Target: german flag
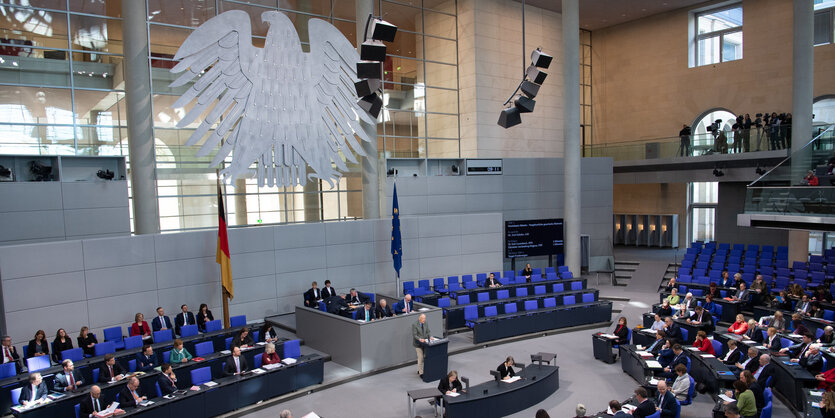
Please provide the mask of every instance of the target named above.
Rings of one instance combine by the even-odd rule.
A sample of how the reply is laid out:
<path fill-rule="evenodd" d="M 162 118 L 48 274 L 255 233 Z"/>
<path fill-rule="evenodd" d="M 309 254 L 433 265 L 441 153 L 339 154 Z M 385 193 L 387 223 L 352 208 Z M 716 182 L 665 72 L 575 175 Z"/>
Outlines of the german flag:
<path fill-rule="evenodd" d="M 218 227 L 218 235 L 216 261 L 221 267 L 221 276 L 223 288 L 232 300 L 233 297 L 233 281 L 231 271 L 231 260 L 228 243 L 226 215 L 222 193 L 219 180 L 217 188 L 219 216 Z"/>

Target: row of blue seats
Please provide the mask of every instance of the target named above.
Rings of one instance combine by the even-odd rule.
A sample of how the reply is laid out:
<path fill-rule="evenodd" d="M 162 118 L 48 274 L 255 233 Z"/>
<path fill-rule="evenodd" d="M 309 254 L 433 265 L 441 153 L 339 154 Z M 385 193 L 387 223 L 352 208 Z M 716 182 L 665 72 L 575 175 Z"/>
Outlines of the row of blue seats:
<path fill-rule="evenodd" d="M 748 250 L 746 251 L 743 244 L 734 244 L 733 249 L 729 249 L 728 244 L 721 244 L 711 247 L 700 247 L 695 244 L 686 250 L 685 259 L 696 259 L 699 261 L 710 261 L 711 257 L 724 257 L 730 254 L 730 258 L 737 258 L 742 259 L 751 260 L 755 261 L 760 260 L 761 265 L 775 264 L 779 267 L 784 267 L 780 264 L 788 262 L 788 247 L 784 246 L 779 246 L 775 256 L 772 246 L 764 246 L 761 253 L 757 252 L 758 245 L 748 245 Z M 802 269 L 813 270 L 811 264 L 835 264 L 835 248 L 824 251 L 824 255 L 810 255 L 808 261 L 809 267 L 805 261 L 793 261 L 792 269 Z"/>
<path fill-rule="evenodd" d="M 117 351 L 126 348 L 125 340 L 133 337 L 124 337 L 121 327 L 111 327 L 103 330 L 105 342 L 114 342 Z M 170 330 L 163 331 L 158 331 L 153 333 L 155 342 L 163 342 L 173 339 L 173 332 Z M 199 333 L 197 325 L 189 325 L 181 327 L 181 338 L 197 335 Z M 230 327 L 238 327 L 246 325 L 246 315 L 230 316 Z M 216 332 L 222 329 L 222 321 L 218 319 L 206 323 L 206 333 Z M 128 336 L 131 332 L 130 326 L 126 327 Z M 97 343 L 96 349 L 99 348 Z M 159 337 L 157 335 L 159 332 Z M 161 338 L 161 340 L 156 339 Z"/>
<path fill-rule="evenodd" d="M 778 269 L 783 268 L 793 270 L 818 271 L 819 272 L 835 272 L 835 261 L 824 263 L 811 262 L 807 263 L 798 261 L 792 262 L 791 269 L 788 260 L 780 260 L 764 263 L 749 259 L 729 258 L 714 257 L 713 261 L 700 261 L 686 258 L 682 260 L 681 267 L 720 270 L 726 268 L 730 270 L 738 271 L 743 267 L 754 270 L 758 269 Z"/>
<path fill-rule="evenodd" d="M 476 294 L 476 301 L 471 301 L 469 295 L 459 295 L 457 299 L 457 305 L 466 305 L 472 303 L 476 303 L 485 302 L 490 300 L 490 292 L 480 292 Z M 519 287 L 514 289 L 514 297 L 528 297 L 528 287 Z M 501 289 L 496 292 L 496 299 L 498 300 L 510 298 L 510 294 L 509 289 Z M 547 285 L 535 285 L 533 293 L 535 295 L 542 295 L 547 293 Z M 551 290 L 554 293 L 566 291 L 564 283 L 553 283 Z M 571 282 L 569 290 L 583 290 L 583 281 L 575 281 Z M 440 298 L 439 300 L 439 308 L 440 306 Z"/>
<path fill-rule="evenodd" d="M 553 308 L 557 306 L 555 297 L 550 297 L 542 299 L 542 307 L 539 306 L 539 300 L 528 300 L 524 302 L 524 306 L 525 312 L 537 310 L 541 308 Z M 479 318 L 477 305 L 467 305 L 464 309 L 464 317 L 468 327 L 472 328 L 475 320 Z M 503 314 L 510 314 L 519 313 L 516 302 L 502 305 Z M 484 314 L 483 318 L 495 317 L 499 315 L 498 310 L 498 306 L 488 306 L 484 308 Z M 580 303 L 590 303 L 595 302 L 595 297 L 594 293 L 583 293 Z M 570 295 L 563 298 L 563 305 L 573 305 L 577 303 L 575 295 Z"/>
<path fill-rule="evenodd" d="M 774 253 L 775 251 L 775 247 L 771 245 L 765 245 L 761 246 L 754 244 L 744 245 L 746 244 L 740 244 L 718 243 L 714 241 L 705 243 L 701 241 L 696 241 L 691 243 L 691 244 L 687 251 L 695 250 L 700 251 L 704 250 L 713 251 L 722 250 L 726 251 L 735 250 L 743 250 L 766 253 Z M 777 246 L 776 251 L 779 253 L 788 253 L 788 246 Z"/>
<path fill-rule="evenodd" d="M 793 284 L 797 284 L 805 290 L 817 287 L 821 285 L 825 285 L 823 276 L 814 275 L 811 280 L 796 278 L 793 280 L 786 276 L 778 276 L 772 280 L 768 277 L 763 278 L 768 289 L 773 292 L 779 292 L 786 289 Z M 678 276 L 678 283 L 692 283 L 707 286 L 711 283 L 720 283 L 720 277 L 714 276 L 692 276 L 683 274 Z M 740 278 L 750 287 L 754 280 L 755 276 L 750 273 L 743 273 Z M 835 283 L 830 284 L 830 293 L 835 292 Z"/>
<path fill-rule="evenodd" d="M 802 279 L 806 279 L 817 282 L 821 282 L 827 279 L 831 280 L 835 278 L 835 265 L 828 265 L 826 272 L 822 271 L 811 271 L 799 269 L 794 270 L 787 268 L 782 268 L 762 267 L 758 269 L 752 266 L 746 266 L 730 265 L 726 268 L 722 267 L 707 269 L 700 266 L 692 269 L 684 265 L 678 269 L 679 276 L 686 275 L 701 277 L 706 276 L 717 281 L 721 279 L 722 271 L 727 270 L 731 277 L 736 273 L 749 274 L 753 275 L 760 274 L 768 281 L 774 276 L 791 277 Z"/>
<path fill-rule="evenodd" d="M 430 279 L 423 279 L 418 281 L 417 285 L 412 281 L 403 281 L 403 290 L 404 294 L 410 294 L 413 296 L 422 296 L 434 293 L 453 293 L 460 290 L 471 289 L 483 286 L 488 276 L 488 273 L 480 273 L 475 275 L 475 280 L 472 274 L 462 275 L 459 283 L 459 276 L 448 276 L 445 283 L 443 278 L 436 278 L 430 283 Z M 534 273 L 531 278 L 531 282 L 539 282 L 548 280 L 567 279 L 573 278 L 571 271 L 565 266 L 560 266 L 559 271 L 549 271 L 552 267 L 547 268 L 544 279 L 541 274 Z M 504 285 L 522 283 L 527 283 L 527 277 L 520 275 L 516 276 L 513 271 L 505 271 L 505 276 L 501 276 L 499 272 L 492 272 L 499 282 Z"/>

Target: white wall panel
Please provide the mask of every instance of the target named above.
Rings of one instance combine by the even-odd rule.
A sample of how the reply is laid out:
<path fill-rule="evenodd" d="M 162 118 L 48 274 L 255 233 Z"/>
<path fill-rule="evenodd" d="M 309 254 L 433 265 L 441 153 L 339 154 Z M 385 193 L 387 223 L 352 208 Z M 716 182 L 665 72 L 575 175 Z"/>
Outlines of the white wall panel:
<path fill-rule="evenodd" d="M 207 283 L 219 280 L 220 269 L 216 261 L 214 256 L 210 257 L 186 259 L 160 262 L 156 262 L 157 280 L 157 285 L 158 289 L 163 289 L 175 287 Z"/>
<path fill-rule="evenodd" d="M 83 241 L 84 265 L 85 269 L 93 269 L 122 266 L 137 264 L 152 263 L 155 261 L 154 245 L 154 235 L 139 235 L 133 236 L 103 239 L 91 239 Z"/>
<path fill-rule="evenodd" d="M 156 291 L 143 292 L 97 299 L 88 301 L 89 321 L 90 328 L 104 328 L 125 323 L 132 323 L 136 313 L 143 313 L 149 325 L 159 303 Z"/>
<path fill-rule="evenodd" d="M 4 281 L 3 285 L 4 299 L 4 306 L 7 311 L 18 311 L 26 309 L 36 308 L 40 306 L 83 301 L 87 299 L 84 283 L 84 271 L 37 276 Z"/>
<path fill-rule="evenodd" d="M 44 211 L 18 212 L 8 212 L 0 214 L 0 243 L 12 243 L 22 240 L 49 238 L 59 240 L 65 238 L 63 212 L 59 210 L 48 210 Z"/>
<path fill-rule="evenodd" d="M 154 263 L 130 265 L 100 269 L 91 269 L 84 272 L 86 279 L 87 299 L 95 299 L 157 290 L 157 284 L 156 267 Z"/>
<path fill-rule="evenodd" d="M 44 330 L 48 340 L 54 339 L 54 334 L 58 328 L 65 328 L 69 335 L 77 334 L 82 325 L 87 325 L 88 317 L 87 301 L 50 305 L 43 305 L 36 308 L 12 312 L 6 312 L 6 331 L 12 338 L 13 344 L 19 347 L 28 343 L 34 336 L 36 331 L 40 329 Z M 18 351 L 22 356 L 22 351 Z"/>
<path fill-rule="evenodd" d="M 15 246 L 0 247 L 0 277 L 4 281 L 9 279 L 83 270 L 82 246 L 80 241 L 69 241 L 65 242 L 56 242 Z"/>

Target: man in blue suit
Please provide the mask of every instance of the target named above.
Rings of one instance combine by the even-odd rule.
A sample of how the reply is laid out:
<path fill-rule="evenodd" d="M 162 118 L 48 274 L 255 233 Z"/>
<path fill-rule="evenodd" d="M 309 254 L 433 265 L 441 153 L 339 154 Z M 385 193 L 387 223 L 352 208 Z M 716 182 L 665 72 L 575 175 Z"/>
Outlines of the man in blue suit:
<path fill-rule="evenodd" d="M 658 391 L 657 399 L 656 397 L 657 410 L 661 412 L 661 417 L 675 418 L 677 407 L 675 396 L 668 390 L 666 381 L 658 381 L 657 387 Z"/>
<path fill-rule="evenodd" d="M 669 379 L 673 379 L 677 376 L 673 371 L 676 365 L 681 364 L 687 366 L 688 360 L 686 355 L 683 351 L 682 345 L 678 344 L 674 344 L 672 347 L 673 354 L 673 358 L 668 366 L 664 367 L 663 371 L 657 375 Z"/>
<path fill-rule="evenodd" d="M 43 402 L 47 399 L 48 391 L 46 384 L 43 381 L 40 373 L 33 373 L 28 377 L 29 384 L 22 387 L 19 399 L 19 402 L 24 406 L 28 406 L 33 403 L 37 404 Z"/>
<path fill-rule="evenodd" d="M 399 315 L 413 312 L 414 311 L 412 299 L 411 295 L 407 294 L 402 301 L 398 302 L 395 307 L 395 315 Z"/>
<path fill-rule="evenodd" d="M 158 307 L 156 310 L 158 316 L 152 320 L 152 329 L 154 332 L 173 328 L 170 318 L 166 316 L 162 307 Z"/>

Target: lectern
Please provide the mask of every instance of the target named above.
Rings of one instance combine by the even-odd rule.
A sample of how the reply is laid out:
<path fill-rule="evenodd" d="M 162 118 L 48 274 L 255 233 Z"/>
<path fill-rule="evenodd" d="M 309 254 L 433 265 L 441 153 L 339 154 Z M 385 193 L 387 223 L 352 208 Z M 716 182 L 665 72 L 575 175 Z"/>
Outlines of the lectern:
<path fill-rule="evenodd" d="M 448 339 L 443 338 L 441 339 L 434 339 L 422 344 L 424 351 L 424 365 L 423 382 L 435 382 L 446 376 L 448 372 Z"/>

